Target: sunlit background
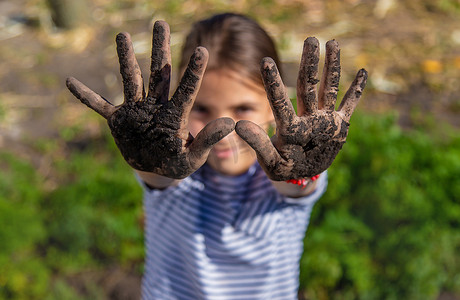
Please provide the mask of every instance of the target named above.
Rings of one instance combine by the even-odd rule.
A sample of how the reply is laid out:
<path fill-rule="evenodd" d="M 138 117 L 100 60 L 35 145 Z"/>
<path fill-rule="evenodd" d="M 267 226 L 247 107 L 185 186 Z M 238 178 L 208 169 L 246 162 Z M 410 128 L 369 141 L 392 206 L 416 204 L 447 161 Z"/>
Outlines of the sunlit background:
<path fill-rule="evenodd" d="M 231 11 L 247 14 L 259 21 L 276 41 L 284 64 L 284 82 L 294 90 L 303 41 L 307 36 L 316 36 L 323 46 L 327 40 L 336 39 L 341 46 L 342 73 L 341 94 L 347 89 L 357 71 L 364 66 L 369 72 L 369 81 L 357 112 L 352 118 L 348 142 L 330 169 L 329 190 L 315 207 L 305 241 L 305 252 L 301 262 L 299 299 L 460 299 L 460 85 L 460 0 L 347 0 L 343 1 L 299 0 L 172 0 L 168 1 L 124 0 L 0 0 L 0 299 L 138 299 L 143 266 L 142 192 L 129 168 L 118 153 L 103 119 L 73 98 L 65 86 L 65 77 L 74 76 L 115 104 L 122 103 L 122 90 L 114 38 L 119 31 L 130 31 L 144 78 L 148 77 L 152 25 L 155 20 L 164 19 L 170 24 L 173 67 L 177 65 L 182 41 L 192 22 L 219 12 Z"/>

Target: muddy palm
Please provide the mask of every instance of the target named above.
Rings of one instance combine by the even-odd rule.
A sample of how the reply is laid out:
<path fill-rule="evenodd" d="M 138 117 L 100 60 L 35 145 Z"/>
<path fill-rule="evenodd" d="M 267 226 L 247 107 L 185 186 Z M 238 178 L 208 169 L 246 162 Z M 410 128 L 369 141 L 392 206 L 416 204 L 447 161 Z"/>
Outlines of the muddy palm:
<path fill-rule="evenodd" d="M 151 73 L 149 83 L 148 95 L 145 95 L 143 81 L 140 69 L 135 57 L 130 36 L 126 33 L 119 33 L 116 39 L 121 73 L 123 80 L 125 102 L 119 106 L 115 106 L 74 78 L 67 78 L 67 87 L 79 100 L 106 118 L 116 143 L 123 156 L 130 166 L 137 170 L 151 172 L 168 177 L 178 179 L 187 177 L 205 163 L 208 154 L 214 144 L 234 130 L 234 121 L 229 118 L 221 118 L 211 122 L 193 138 L 187 128 L 188 116 L 199 88 L 208 59 L 208 53 L 205 48 L 199 47 L 194 52 L 178 87 L 173 96 L 168 101 L 171 75 L 170 34 L 168 23 L 159 21 L 154 24 L 152 48 Z"/>
<path fill-rule="evenodd" d="M 319 44 L 317 39 L 309 37 L 305 40 L 297 86 L 298 116 L 296 114 L 274 61 L 269 58 L 264 59 L 261 66 L 261 70 L 265 88 L 273 111 L 277 127 L 275 135 L 270 139 L 261 127 L 249 121 L 239 121 L 236 126 L 236 132 L 256 151 L 259 162 L 272 180 L 284 180 L 309 177 L 319 174 L 329 167 L 345 142 L 347 136 L 350 118 L 360 98 L 367 79 L 367 71 L 361 69 L 345 95 L 337 111 L 335 109 L 340 76 L 340 50 L 337 42 L 333 40 L 326 43 L 326 58 L 323 76 L 318 95 L 316 90 L 319 58 Z"/>

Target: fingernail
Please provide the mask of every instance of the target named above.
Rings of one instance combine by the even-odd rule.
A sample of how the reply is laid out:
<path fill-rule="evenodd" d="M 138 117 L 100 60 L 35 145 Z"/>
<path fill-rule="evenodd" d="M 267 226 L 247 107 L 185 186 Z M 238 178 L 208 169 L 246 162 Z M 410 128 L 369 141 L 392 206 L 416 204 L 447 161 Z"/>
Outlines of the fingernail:
<path fill-rule="evenodd" d="M 337 41 L 335 40 L 331 40 L 326 43 L 326 49 L 328 52 L 337 53 L 340 51 L 339 45 Z"/>
<path fill-rule="evenodd" d="M 357 74 L 361 77 L 365 77 L 363 78 L 366 79 L 368 78 L 368 72 L 363 68 L 359 70 L 359 74 Z"/>
<path fill-rule="evenodd" d="M 319 43 L 318 39 L 315 37 L 308 37 L 304 42 L 304 44 L 310 46 L 314 47 L 318 47 Z"/>

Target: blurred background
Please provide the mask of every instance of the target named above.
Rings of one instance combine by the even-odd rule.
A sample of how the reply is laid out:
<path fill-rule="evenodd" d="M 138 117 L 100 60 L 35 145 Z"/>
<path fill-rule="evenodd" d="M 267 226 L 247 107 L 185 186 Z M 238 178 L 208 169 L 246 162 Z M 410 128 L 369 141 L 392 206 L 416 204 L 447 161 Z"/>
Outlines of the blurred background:
<path fill-rule="evenodd" d="M 292 88 L 295 84 L 303 41 L 308 36 L 316 36 L 323 46 L 330 38 L 340 42 L 342 65 L 341 96 L 346 91 L 358 69 L 365 67 L 369 72 L 368 85 L 351 123 L 348 141 L 330 169 L 330 180 L 328 192 L 315 207 L 305 241 L 305 253 L 301 260 L 299 299 L 460 299 L 460 0 L 327 0 L 187 0 L 154 1 L 140 0 L 0 0 L 0 299 L 138 299 L 144 257 L 142 223 L 142 192 L 129 168 L 118 153 L 104 120 L 72 97 L 65 87 L 65 77 L 74 76 L 114 103 L 122 103 L 122 90 L 115 45 L 115 35 L 123 30 L 131 33 L 139 62 L 147 79 L 148 75 L 152 25 L 155 20 L 163 19 L 170 23 L 173 66 L 177 65 L 182 41 L 192 22 L 219 12 L 231 11 L 247 14 L 260 22 L 276 41 L 285 65 L 284 80 Z"/>

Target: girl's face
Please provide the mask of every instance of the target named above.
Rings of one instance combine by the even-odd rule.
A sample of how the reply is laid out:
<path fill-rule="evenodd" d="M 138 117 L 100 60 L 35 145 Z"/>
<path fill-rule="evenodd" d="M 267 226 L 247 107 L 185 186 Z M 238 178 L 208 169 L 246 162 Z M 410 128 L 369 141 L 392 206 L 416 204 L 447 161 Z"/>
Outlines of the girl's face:
<path fill-rule="evenodd" d="M 210 70 L 205 73 L 200 88 L 189 117 L 189 130 L 194 137 L 207 123 L 218 118 L 225 117 L 230 117 L 236 122 L 240 120 L 249 120 L 257 124 L 266 130 L 273 121 L 273 115 L 263 87 L 246 78 L 234 71 L 226 69 L 220 69 L 216 70 Z M 234 131 L 224 138 L 215 145 L 209 154 L 207 162 L 211 167 L 222 174 L 231 175 L 239 175 L 247 171 L 256 159 L 256 155 L 253 149 L 245 142 Z"/>

